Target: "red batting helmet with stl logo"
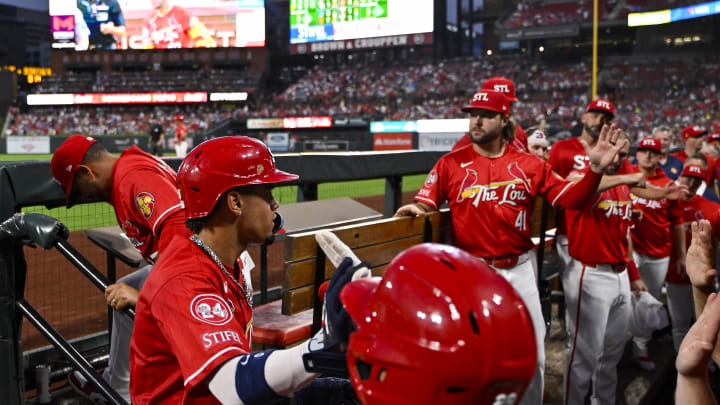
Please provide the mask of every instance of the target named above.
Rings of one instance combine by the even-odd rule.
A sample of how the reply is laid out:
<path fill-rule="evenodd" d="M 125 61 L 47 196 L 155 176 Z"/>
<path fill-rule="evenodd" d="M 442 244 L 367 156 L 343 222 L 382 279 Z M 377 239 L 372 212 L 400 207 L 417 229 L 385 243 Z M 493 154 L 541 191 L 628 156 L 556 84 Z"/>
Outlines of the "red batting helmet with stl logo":
<path fill-rule="evenodd" d="M 229 136 L 206 141 L 196 147 L 183 161 L 178 171 L 177 180 L 183 202 L 184 202 L 188 219 L 200 218 L 206 216 L 211 212 L 221 195 L 232 188 L 240 186 L 288 182 L 297 180 L 299 176 L 276 169 L 274 158 L 266 145 L 257 139 L 240 136 Z"/>
<path fill-rule="evenodd" d="M 349 283 L 341 292 L 340 299 L 357 326 L 357 331 L 351 334 L 347 352 L 348 369 L 354 388 L 365 405 L 431 403 L 436 404 L 478 404 L 515 403 L 514 398 L 520 398 L 535 372 L 537 363 L 537 346 L 531 319 L 521 298 L 509 283 L 477 258 L 457 248 L 439 244 L 420 244 L 405 250 L 390 263 L 382 279 L 362 279 Z"/>

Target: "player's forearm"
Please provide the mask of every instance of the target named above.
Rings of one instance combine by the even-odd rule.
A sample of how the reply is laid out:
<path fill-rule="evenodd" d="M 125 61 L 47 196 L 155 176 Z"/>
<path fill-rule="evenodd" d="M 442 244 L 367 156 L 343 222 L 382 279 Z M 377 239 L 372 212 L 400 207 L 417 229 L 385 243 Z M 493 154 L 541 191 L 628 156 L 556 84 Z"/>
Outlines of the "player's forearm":
<path fill-rule="evenodd" d="M 693 286 L 692 288 L 693 294 L 693 299 L 696 317 L 696 319 L 700 317 L 704 310 L 710 292 Z M 720 365 L 720 337 L 718 337 L 712 355 L 712 359 L 716 364 Z"/>
<path fill-rule="evenodd" d="M 677 378 L 677 383 L 675 395 L 675 404 L 700 405 L 715 405 L 717 403 L 712 392 L 708 377 L 702 378 L 691 378 L 679 374 Z"/>
<path fill-rule="evenodd" d="M 602 192 L 610 189 L 619 185 L 626 184 L 635 184 L 636 180 L 632 179 L 629 175 L 603 175 L 597 190 L 597 192 Z"/>
<path fill-rule="evenodd" d="M 583 207 L 591 197 L 595 194 L 603 176 L 591 170 L 590 169 L 580 181 L 570 186 L 564 195 L 560 199 L 558 204 L 563 208 L 570 209 L 579 209 Z"/>
<path fill-rule="evenodd" d="M 634 187 L 631 189 L 632 193 L 642 198 L 653 200 L 661 199 L 666 197 L 666 190 L 662 188 L 658 188 L 648 183 L 647 187 Z"/>
<path fill-rule="evenodd" d="M 308 351 L 308 345 L 302 344 L 290 349 L 258 352 L 235 357 L 225 362 L 211 378 L 208 383 L 208 387 L 212 394 L 224 405 L 242 405 L 263 404 L 277 400 L 281 396 L 287 396 L 299 390 L 319 375 L 305 371 L 302 355 Z"/>

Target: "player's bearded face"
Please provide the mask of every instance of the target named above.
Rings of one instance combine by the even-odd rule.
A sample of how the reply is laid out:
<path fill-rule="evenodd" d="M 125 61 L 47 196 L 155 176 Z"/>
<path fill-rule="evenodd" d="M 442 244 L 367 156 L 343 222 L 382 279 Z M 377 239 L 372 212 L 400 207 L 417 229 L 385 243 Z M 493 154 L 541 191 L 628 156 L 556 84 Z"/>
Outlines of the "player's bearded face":
<path fill-rule="evenodd" d="M 603 125 L 612 121 L 604 113 L 597 111 L 589 111 L 584 114 L 582 121 L 584 125 L 584 131 L 588 133 L 592 137 L 596 139 L 599 135 Z"/>
<path fill-rule="evenodd" d="M 469 131 L 470 137 L 473 142 L 479 145 L 489 142 L 500 136 L 505 125 L 507 125 L 508 121 L 507 117 L 499 113 L 491 111 L 478 109 L 471 112 Z"/>
<path fill-rule="evenodd" d="M 618 153 L 615 157 L 612 163 L 607 166 L 604 170 L 604 174 L 611 175 L 617 174 L 617 173 L 627 157 L 629 153 L 629 144 L 625 144 L 627 145 L 621 150 Z"/>

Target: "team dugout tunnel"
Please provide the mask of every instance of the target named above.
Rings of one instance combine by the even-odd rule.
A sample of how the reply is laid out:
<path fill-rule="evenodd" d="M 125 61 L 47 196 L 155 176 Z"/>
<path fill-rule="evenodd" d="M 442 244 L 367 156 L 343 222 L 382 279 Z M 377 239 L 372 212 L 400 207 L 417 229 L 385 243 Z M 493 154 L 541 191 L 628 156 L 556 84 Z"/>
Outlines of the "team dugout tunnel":
<path fill-rule="evenodd" d="M 110 324 L 106 303 L 97 280 L 93 281 L 79 269 L 78 263 L 98 271 L 98 277 L 113 280 L 134 271 L 141 262 L 129 252 L 115 251 L 109 242 L 102 244 L 102 229 L 116 225 L 113 208 L 107 203 L 81 204 L 69 210 L 64 207 L 65 192 L 52 177 L 49 160 L 0 163 L 0 222 L 19 212 L 39 212 L 59 219 L 72 231 L 66 244 L 78 258 L 74 263 L 58 248 L 44 250 L 10 242 L 0 245 L 0 404 L 23 405 L 27 398 L 34 396 L 36 365 L 50 365 L 50 382 L 59 385 L 73 368 L 97 369 L 106 366 Z M 278 169 L 301 175 L 298 183 L 277 187 L 274 192 L 276 198 L 287 210 L 286 225 L 295 223 L 294 230 L 302 231 L 321 227 L 336 219 L 329 218 L 328 203 L 318 199 L 338 198 L 332 204 L 337 212 L 357 210 L 358 201 L 380 216 L 391 216 L 400 205 L 409 202 L 424 181 L 424 176 L 445 152 L 437 151 L 405 151 L 401 152 L 350 152 L 330 154 L 289 154 L 275 156 Z M 281 295 L 282 258 L 273 252 L 282 240 L 282 234 L 273 246 L 251 246 L 251 254 L 260 271 L 253 272 L 254 306 L 279 299 Z M 170 157 L 167 161 L 175 170 L 180 165 L 180 159 Z M 368 182 L 373 182 L 375 188 L 366 189 Z M 352 219 L 354 213 L 348 212 L 346 217 Z"/>

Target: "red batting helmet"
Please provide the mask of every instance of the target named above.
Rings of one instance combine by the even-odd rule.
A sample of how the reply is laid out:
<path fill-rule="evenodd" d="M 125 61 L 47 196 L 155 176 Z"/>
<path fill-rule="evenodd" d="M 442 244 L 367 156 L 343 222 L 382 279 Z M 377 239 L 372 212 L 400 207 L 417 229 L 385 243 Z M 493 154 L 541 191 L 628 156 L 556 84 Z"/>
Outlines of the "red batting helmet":
<path fill-rule="evenodd" d="M 439 244 L 421 244 L 405 250 L 390 263 L 382 279 L 362 279 L 350 283 L 341 292 L 341 301 L 357 325 L 357 330 L 350 337 L 347 353 L 348 370 L 354 387 L 362 402 L 367 405 L 408 403 L 459 404 L 478 404 L 515 403 L 514 398 L 520 398 L 537 368 L 537 346 L 531 319 L 521 298 L 507 281 L 478 259 L 457 248 Z"/>
<path fill-rule="evenodd" d="M 211 212 L 221 195 L 232 188 L 247 185 L 277 183 L 293 181 L 298 179 L 297 175 L 284 172 L 276 168 L 274 158 L 266 145 L 257 139 L 240 136 L 229 136 L 206 141 L 196 147 L 183 161 L 178 171 L 177 179 L 181 195 L 184 202 L 188 219 L 200 218 L 206 216 Z"/>
<path fill-rule="evenodd" d="M 184 115 L 182 114 L 177 114 L 175 117 L 175 121 L 183 121 L 184 119 Z"/>

